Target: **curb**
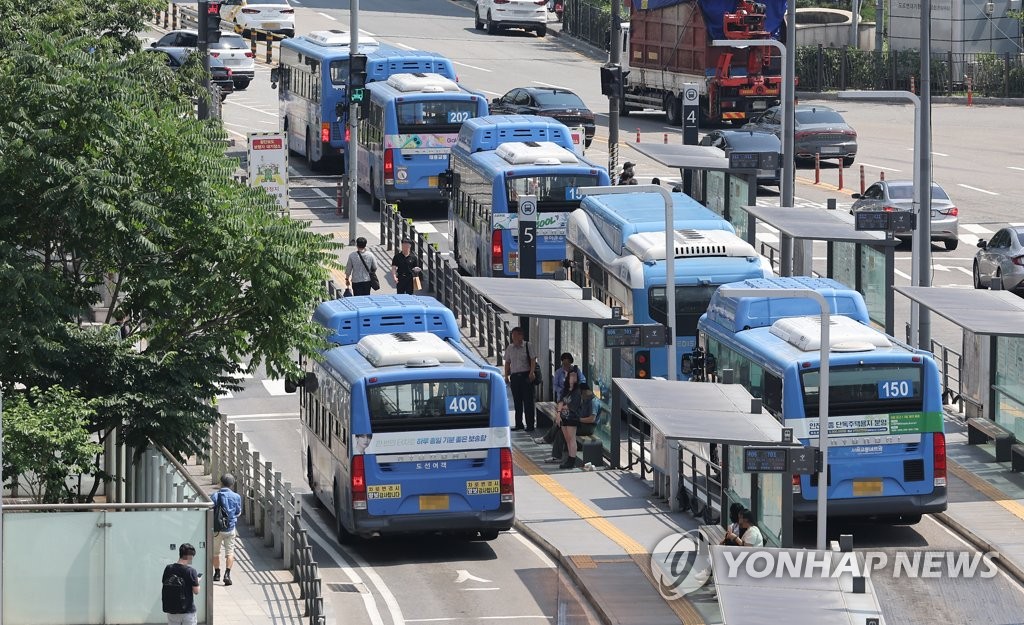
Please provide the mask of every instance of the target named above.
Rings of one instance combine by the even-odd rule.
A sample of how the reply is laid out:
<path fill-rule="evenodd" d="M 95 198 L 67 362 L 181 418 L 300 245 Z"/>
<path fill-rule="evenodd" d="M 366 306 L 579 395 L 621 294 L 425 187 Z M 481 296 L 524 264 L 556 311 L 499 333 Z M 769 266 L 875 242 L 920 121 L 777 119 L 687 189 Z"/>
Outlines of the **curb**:
<path fill-rule="evenodd" d="M 991 544 L 980 537 L 968 528 L 944 512 L 932 515 L 947 526 L 968 543 L 981 551 L 993 554 L 993 561 L 997 562 L 1001 569 L 1018 583 L 1024 585 L 1024 570 L 1008 558 L 1004 558 L 1000 552 Z"/>
<path fill-rule="evenodd" d="M 570 559 L 563 554 L 550 543 L 531 528 L 525 522 L 515 519 L 514 526 L 517 531 L 539 547 L 550 557 L 558 562 L 570 577 L 580 593 L 586 598 L 590 605 L 598 615 L 604 625 L 616 625 L 599 599 L 584 582 Z"/>

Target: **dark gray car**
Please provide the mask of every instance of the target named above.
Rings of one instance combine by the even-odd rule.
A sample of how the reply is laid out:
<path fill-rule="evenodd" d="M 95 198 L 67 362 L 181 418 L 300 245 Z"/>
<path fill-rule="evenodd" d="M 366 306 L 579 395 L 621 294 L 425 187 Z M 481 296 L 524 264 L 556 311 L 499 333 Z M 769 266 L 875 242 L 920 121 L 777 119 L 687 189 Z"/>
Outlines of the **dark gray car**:
<path fill-rule="evenodd" d="M 911 211 L 913 207 L 913 182 L 908 180 L 883 180 L 874 183 L 862 194 L 853 193 L 851 197 L 855 199 L 850 212 L 862 210 L 883 211 L 888 210 Z M 945 191 L 938 184 L 933 182 L 931 193 L 931 241 L 943 241 L 947 250 L 954 250 L 959 246 L 958 209 Z M 903 238 L 911 238 L 914 232 L 896 232 L 896 236 Z"/>
<path fill-rule="evenodd" d="M 989 241 L 979 240 L 978 245 L 979 249 L 975 256 L 973 267 L 974 288 L 991 288 L 993 284 L 1000 283 L 1001 289 L 1024 292 L 1024 226 L 1001 228 Z"/>
<path fill-rule="evenodd" d="M 858 148 L 856 131 L 846 123 L 842 115 L 827 106 L 815 105 L 800 105 L 795 108 L 794 155 L 796 159 L 814 159 L 817 154 L 822 159 L 841 159 L 844 167 L 853 165 Z M 780 137 L 783 111 L 780 106 L 768 108 L 764 113 L 752 118 L 742 129 L 749 129 L 772 132 Z"/>
<path fill-rule="evenodd" d="M 773 152 L 781 155 L 781 143 L 778 137 L 773 133 L 748 130 L 713 130 L 701 139 L 700 145 L 717 147 L 723 150 L 728 158 L 730 152 Z M 780 182 L 780 173 L 778 168 L 771 170 L 758 170 L 757 185 L 773 186 L 778 187 Z"/>

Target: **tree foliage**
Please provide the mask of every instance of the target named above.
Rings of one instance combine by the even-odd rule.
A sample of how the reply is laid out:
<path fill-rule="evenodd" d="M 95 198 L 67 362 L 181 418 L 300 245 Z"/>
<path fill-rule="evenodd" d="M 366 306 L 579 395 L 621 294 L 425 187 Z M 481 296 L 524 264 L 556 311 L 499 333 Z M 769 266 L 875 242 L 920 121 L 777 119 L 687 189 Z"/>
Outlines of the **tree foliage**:
<path fill-rule="evenodd" d="M 173 74 L 155 55 L 140 51 L 136 35 L 156 5 L 148 0 L 118 0 L 103 6 L 81 0 L 0 0 L 0 137 L 0 172 L 7 191 L 0 196 L 0 303 L 7 316 L 0 328 L 0 382 L 8 395 L 17 388 L 65 386 L 94 401 L 88 429 L 103 436 L 111 427 L 122 426 L 124 439 L 138 447 L 151 440 L 182 456 L 204 450 L 207 424 L 217 415 L 208 402 L 245 360 L 249 369 L 263 365 L 272 376 L 296 371 L 295 352 L 313 356 L 323 341 L 311 315 L 336 256 L 333 241 L 278 213 L 272 197 L 231 179 L 238 162 L 224 155 L 225 134 L 218 121 L 200 122 L 193 113 L 199 67 Z M 103 323 L 119 322 L 123 332 L 81 331 L 78 326 L 91 319 L 97 306 Z"/>

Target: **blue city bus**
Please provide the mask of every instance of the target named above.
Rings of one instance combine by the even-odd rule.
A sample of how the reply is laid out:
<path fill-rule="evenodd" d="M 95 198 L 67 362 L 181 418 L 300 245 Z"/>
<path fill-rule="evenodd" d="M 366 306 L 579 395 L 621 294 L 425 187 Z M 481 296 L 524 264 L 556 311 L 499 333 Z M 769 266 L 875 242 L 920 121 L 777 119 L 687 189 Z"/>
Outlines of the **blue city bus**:
<path fill-rule="evenodd" d="M 439 176 L 448 168 L 448 156 L 464 121 L 488 114 L 488 104 L 485 96 L 460 87 L 456 82 L 439 74 L 423 73 L 401 73 L 367 86 L 366 115 L 360 123 L 357 177 L 359 187 L 369 194 L 374 210 L 387 203 L 444 201 Z"/>
<path fill-rule="evenodd" d="M 315 31 L 306 35 L 282 40 L 276 80 L 279 84 L 279 104 L 282 129 L 286 133 L 289 150 L 305 157 L 311 168 L 319 170 L 342 161 L 347 145 L 347 106 L 338 114 L 338 105 L 347 102 L 346 87 L 348 79 L 350 44 L 349 33 L 341 31 Z M 456 76 L 452 62 L 435 52 L 401 49 L 360 35 L 359 51 L 367 55 L 367 82 L 384 80 L 394 73 L 407 72 L 434 72 L 455 80 Z"/>
<path fill-rule="evenodd" d="M 489 115 L 468 120 L 463 124 L 453 151 L 460 150 L 466 155 L 485 150 L 495 150 L 503 143 L 511 142 L 544 141 L 551 142 L 573 152 L 576 148 L 572 136 L 572 131 L 561 122 L 553 118 L 535 115 Z"/>
<path fill-rule="evenodd" d="M 803 288 L 820 292 L 829 302 L 831 312 L 830 331 L 828 431 L 829 453 L 827 508 L 829 517 L 870 517 L 896 523 L 917 523 L 922 515 L 944 511 L 947 506 L 946 453 L 939 372 L 931 354 L 913 348 L 871 327 L 865 302 L 859 293 L 832 279 L 804 278 L 751 279 L 727 286 L 762 289 Z M 792 430 L 802 444 L 817 447 L 819 430 L 820 310 L 817 302 L 805 298 L 727 297 L 717 292 L 699 323 L 701 342 L 708 355 L 714 355 L 718 372 L 728 367 L 753 396 L 761 398 L 764 409 Z M 817 474 L 793 476 L 794 518 L 816 517 Z"/>
<path fill-rule="evenodd" d="M 677 379 L 688 379 L 682 363 L 696 345 L 697 320 L 705 312 L 717 286 L 739 280 L 773 276 L 769 261 L 758 254 L 751 245 L 736 236 L 731 224 L 683 193 L 672 193 L 674 214 L 675 320 L 668 321 L 666 291 L 665 208 L 662 196 L 653 192 L 617 195 L 589 195 L 583 199 L 581 207 L 569 216 L 566 237 L 566 258 L 570 265 L 569 278 L 580 286 L 592 288 L 594 297 L 613 307 L 621 307 L 624 318 L 635 324 L 659 323 L 673 327 L 679 362 L 675 363 Z M 632 351 L 632 375 L 636 377 L 666 377 L 669 369 L 667 347 Z"/>
<path fill-rule="evenodd" d="M 442 532 L 473 539 L 494 540 L 500 531 L 511 529 L 514 519 L 514 486 L 507 399 L 503 373 L 461 343 L 453 314 L 431 297 L 372 295 L 329 301 L 319 305 L 313 318 L 329 330 L 331 346 L 319 362 L 304 362 L 305 376 L 300 397 L 303 459 L 310 488 L 321 503 L 335 514 L 337 539 L 343 544 L 374 536 Z"/>
<path fill-rule="evenodd" d="M 514 277 L 519 275 L 518 218 L 519 197 L 530 195 L 537 197 L 536 276 L 551 277 L 561 269 L 565 253 L 565 232 L 568 215 L 581 205 L 580 187 L 610 185 L 610 180 L 605 169 L 575 154 L 566 145 L 544 140 L 501 142 L 494 148 L 470 152 L 460 148 L 453 149 L 451 156 L 452 191 L 449 200 L 449 230 L 457 267 L 470 276 Z M 536 132 L 550 136 L 550 125 L 546 122 Z"/>

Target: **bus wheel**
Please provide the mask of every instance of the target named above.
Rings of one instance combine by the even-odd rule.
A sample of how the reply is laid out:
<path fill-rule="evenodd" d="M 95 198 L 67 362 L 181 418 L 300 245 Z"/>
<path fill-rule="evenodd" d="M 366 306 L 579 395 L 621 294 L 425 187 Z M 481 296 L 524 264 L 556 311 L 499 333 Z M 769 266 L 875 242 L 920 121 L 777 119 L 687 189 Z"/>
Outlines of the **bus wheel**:
<path fill-rule="evenodd" d="M 370 187 L 369 192 L 371 207 L 374 212 L 380 212 L 383 205 L 383 200 L 377 198 L 373 172 L 371 170 L 370 177 Z"/>
<path fill-rule="evenodd" d="M 345 528 L 341 518 L 342 517 L 339 504 L 340 498 L 340 493 L 336 482 L 333 489 L 335 506 L 334 513 L 336 524 L 336 535 L 338 543 L 342 545 L 351 545 L 358 541 L 358 537 L 354 534 L 350 532 Z"/>
<path fill-rule="evenodd" d="M 316 494 L 316 488 L 314 480 L 312 461 L 311 455 L 309 450 L 307 450 L 307 482 L 311 490 Z"/>
<path fill-rule="evenodd" d="M 499 535 L 499 531 L 494 529 L 487 530 L 483 530 L 479 532 L 480 539 L 484 541 L 492 541 L 496 539 Z"/>
<path fill-rule="evenodd" d="M 312 171 L 320 171 L 322 162 L 322 160 L 314 161 L 312 157 L 312 146 L 310 137 L 307 131 L 307 135 L 305 141 L 305 154 L 307 163 Z"/>

